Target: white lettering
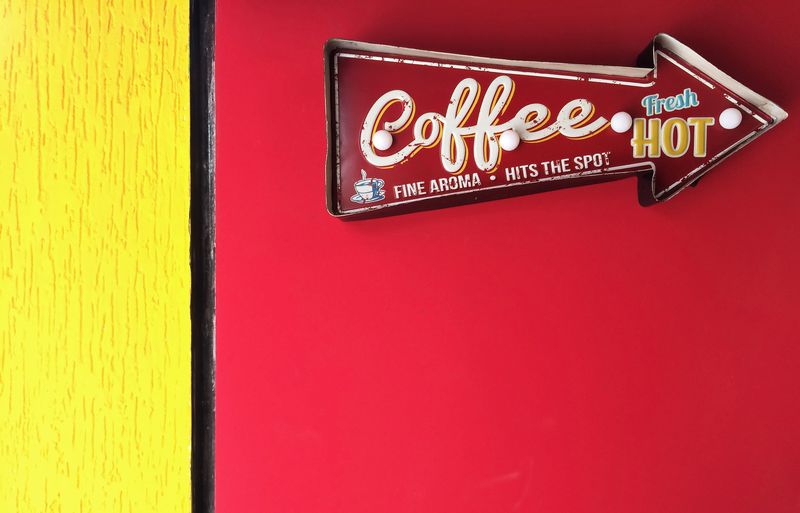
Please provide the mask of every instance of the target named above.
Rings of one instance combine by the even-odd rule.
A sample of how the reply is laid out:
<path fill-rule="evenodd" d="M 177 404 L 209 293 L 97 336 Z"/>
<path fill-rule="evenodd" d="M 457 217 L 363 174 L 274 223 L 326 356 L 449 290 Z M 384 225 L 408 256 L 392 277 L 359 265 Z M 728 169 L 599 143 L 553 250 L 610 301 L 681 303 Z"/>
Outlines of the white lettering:
<path fill-rule="evenodd" d="M 497 167 L 502 150 L 499 145 L 499 135 L 513 127 L 523 141 L 532 143 L 545 141 L 559 134 L 571 139 L 584 139 L 597 134 L 608 126 L 608 120 L 602 117 L 592 120 L 595 110 L 594 105 L 586 99 L 576 99 L 566 103 L 550 125 L 542 126 L 549 120 L 550 112 L 546 106 L 536 103 L 523 106 L 510 121 L 496 124 L 513 97 L 515 85 L 512 79 L 504 75 L 496 78 L 489 86 L 482 99 L 475 124 L 470 126 L 465 126 L 478 102 L 480 87 L 475 79 L 467 78 L 458 83 L 453 91 L 445 115 L 431 111 L 418 117 L 413 126 L 413 141 L 389 155 L 379 155 L 372 145 L 372 135 L 382 129 L 394 134 L 403 130 L 411 123 L 415 109 L 414 99 L 403 90 L 392 90 L 383 95 L 373 104 L 362 125 L 360 144 L 363 155 L 370 164 L 383 168 L 392 167 L 412 157 L 422 148 L 429 148 L 439 144 L 440 159 L 445 170 L 456 175 L 465 169 L 469 153 L 465 138 L 473 137 L 473 158 L 478 170 L 491 171 Z M 384 113 L 397 102 L 403 106 L 400 115 L 394 120 L 383 120 Z"/>

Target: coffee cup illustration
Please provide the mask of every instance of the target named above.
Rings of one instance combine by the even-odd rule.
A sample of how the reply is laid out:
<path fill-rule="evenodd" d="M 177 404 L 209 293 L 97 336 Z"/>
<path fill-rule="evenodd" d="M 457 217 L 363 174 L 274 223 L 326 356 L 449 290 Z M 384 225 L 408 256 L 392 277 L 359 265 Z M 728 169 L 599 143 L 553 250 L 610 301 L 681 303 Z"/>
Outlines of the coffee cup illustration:
<path fill-rule="evenodd" d="M 362 179 L 355 182 L 354 187 L 356 194 L 351 197 L 351 200 L 358 203 L 370 203 L 380 201 L 386 198 L 383 189 L 382 189 L 385 184 L 384 180 L 376 178 L 371 178 L 367 177 L 366 171 L 362 169 L 361 172 Z"/>

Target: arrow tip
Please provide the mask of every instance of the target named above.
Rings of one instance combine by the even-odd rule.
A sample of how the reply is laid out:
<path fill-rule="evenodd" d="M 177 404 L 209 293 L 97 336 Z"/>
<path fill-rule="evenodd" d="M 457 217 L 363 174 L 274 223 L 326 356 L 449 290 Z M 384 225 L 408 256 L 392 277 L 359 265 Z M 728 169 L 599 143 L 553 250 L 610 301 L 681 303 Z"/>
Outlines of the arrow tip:
<path fill-rule="evenodd" d="M 668 51 L 718 84 L 744 100 L 772 118 L 770 125 L 775 125 L 788 118 L 788 113 L 778 105 L 745 86 L 712 64 L 696 52 L 667 33 L 659 33 L 653 38 L 651 58 L 656 62 L 655 53 L 659 49 Z"/>

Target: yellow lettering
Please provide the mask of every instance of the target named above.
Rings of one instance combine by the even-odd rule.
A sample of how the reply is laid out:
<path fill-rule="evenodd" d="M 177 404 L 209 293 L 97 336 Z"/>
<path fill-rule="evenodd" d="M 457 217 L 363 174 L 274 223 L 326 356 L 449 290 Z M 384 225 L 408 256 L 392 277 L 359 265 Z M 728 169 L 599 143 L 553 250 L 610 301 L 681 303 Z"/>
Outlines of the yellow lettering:
<path fill-rule="evenodd" d="M 693 155 L 696 157 L 705 157 L 707 152 L 707 127 L 714 125 L 715 121 L 713 117 L 691 117 L 687 120 L 689 125 L 694 129 L 694 146 Z"/>
<path fill-rule="evenodd" d="M 635 118 L 633 124 L 633 137 L 631 141 L 633 148 L 633 156 L 636 158 L 655 157 L 659 157 L 661 152 L 660 147 L 659 138 L 661 130 L 661 120 L 657 118 L 647 120 L 644 118 Z M 644 123 L 648 121 L 647 126 Z"/>
<path fill-rule="evenodd" d="M 663 150 L 666 156 L 672 158 L 682 157 L 688 149 L 689 143 L 689 129 L 685 120 L 680 118 L 670 118 L 664 122 L 662 127 L 661 140 Z"/>

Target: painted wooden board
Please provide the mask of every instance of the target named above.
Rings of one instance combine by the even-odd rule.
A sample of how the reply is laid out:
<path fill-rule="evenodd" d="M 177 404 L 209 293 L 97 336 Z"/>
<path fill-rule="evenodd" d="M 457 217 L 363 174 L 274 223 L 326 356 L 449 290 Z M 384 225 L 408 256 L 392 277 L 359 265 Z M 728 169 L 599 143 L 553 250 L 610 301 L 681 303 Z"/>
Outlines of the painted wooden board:
<path fill-rule="evenodd" d="M 0 287 L 0 511 L 188 512 L 190 508 L 191 400 L 190 394 L 189 141 L 189 2 L 153 3 L 123 0 L 79 2 L 65 0 L 34 2 L 3 0 L 0 9 Z"/>

